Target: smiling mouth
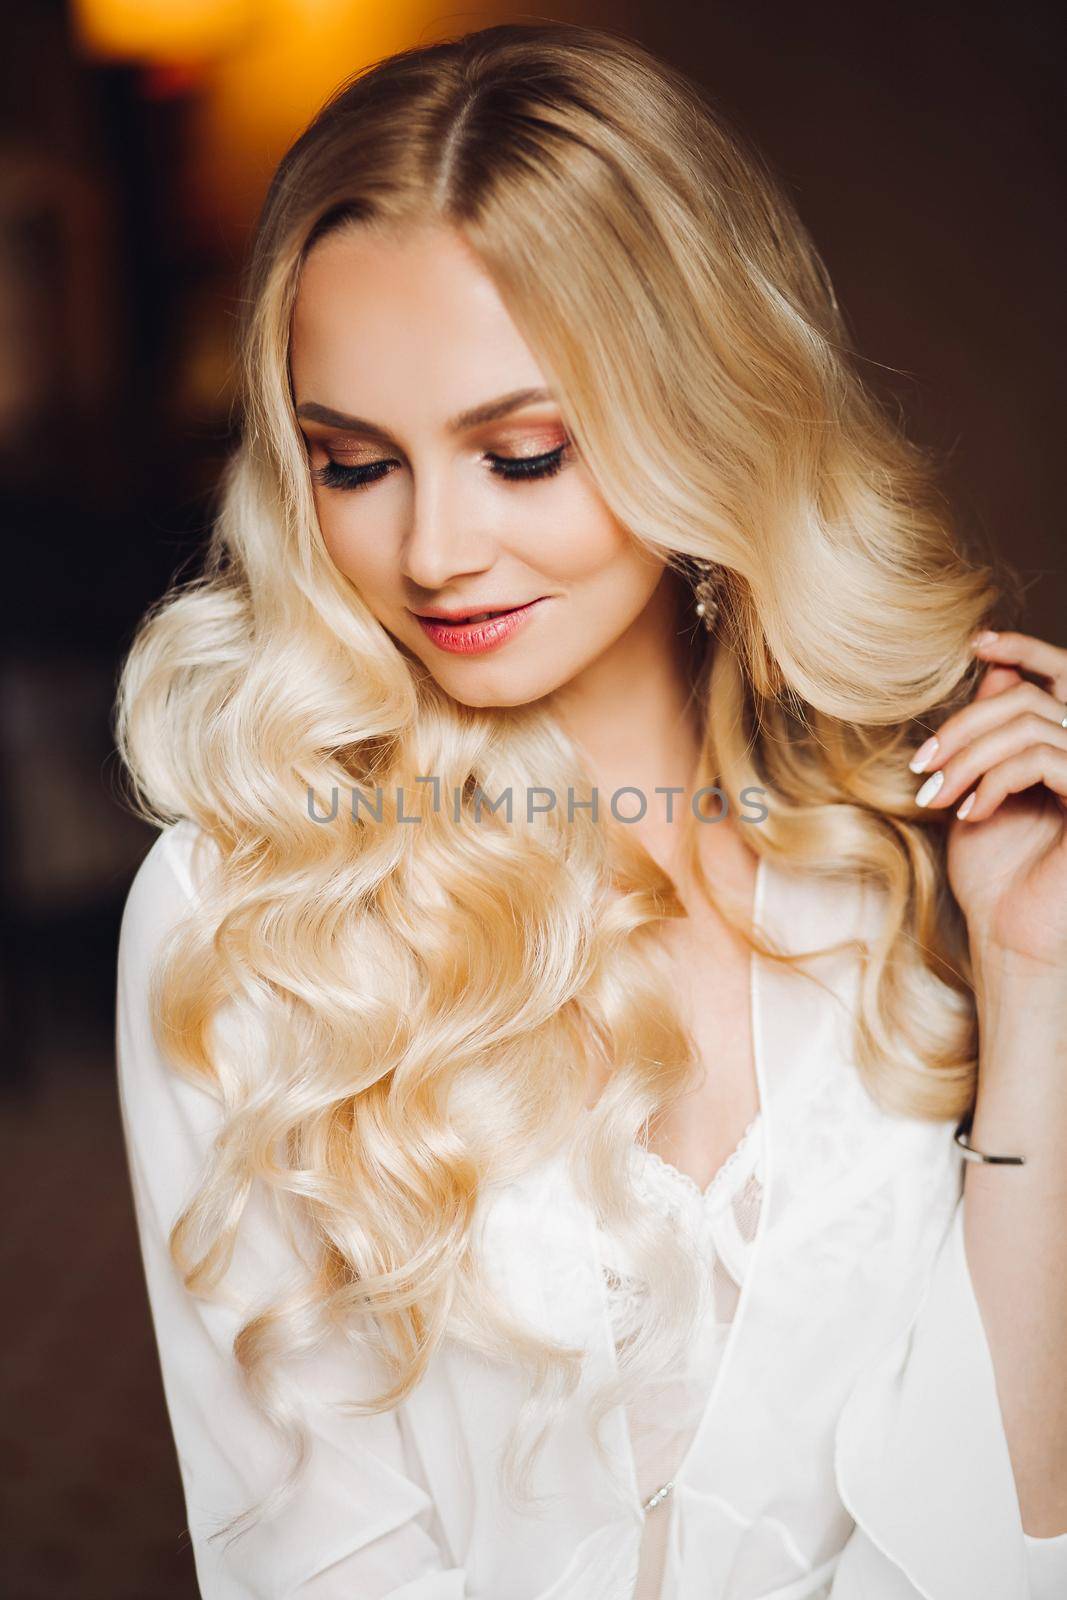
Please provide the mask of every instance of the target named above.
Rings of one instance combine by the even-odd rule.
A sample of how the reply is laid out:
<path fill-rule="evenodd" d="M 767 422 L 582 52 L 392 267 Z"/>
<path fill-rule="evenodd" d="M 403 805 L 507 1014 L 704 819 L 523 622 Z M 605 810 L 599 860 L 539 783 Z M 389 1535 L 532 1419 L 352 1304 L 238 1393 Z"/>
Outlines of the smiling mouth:
<path fill-rule="evenodd" d="M 472 614 L 468 617 L 451 619 L 414 614 L 427 638 L 438 648 L 457 656 L 477 656 L 503 645 L 523 629 L 540 606 L 548 604 L 548 597 L 542 597 L 510 608 Z"/>

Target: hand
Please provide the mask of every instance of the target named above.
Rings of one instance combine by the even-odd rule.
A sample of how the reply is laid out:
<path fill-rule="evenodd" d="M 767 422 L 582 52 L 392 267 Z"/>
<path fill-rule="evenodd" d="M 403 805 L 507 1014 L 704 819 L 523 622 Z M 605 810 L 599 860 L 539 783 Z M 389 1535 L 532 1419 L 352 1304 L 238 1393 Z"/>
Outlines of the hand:
<path fill-rule="evenodd" d="M 948 834 L 947 866 L 950 885 L 966 917 L 973 954 L 1034 972 L 1058 971 L 1067 985 L 1067 730 L 1067 650 L 1023 633 L 1007 632 L 975 640 L 975 653 L 990 663 L 971 703 L 949 717 L 911 762 L 912 769 L 930 775 L 915 798 L 932 810 L 958 806 Z M 1040 684 L 1023 679 L 1022 670 L 1044 681 Z"/>

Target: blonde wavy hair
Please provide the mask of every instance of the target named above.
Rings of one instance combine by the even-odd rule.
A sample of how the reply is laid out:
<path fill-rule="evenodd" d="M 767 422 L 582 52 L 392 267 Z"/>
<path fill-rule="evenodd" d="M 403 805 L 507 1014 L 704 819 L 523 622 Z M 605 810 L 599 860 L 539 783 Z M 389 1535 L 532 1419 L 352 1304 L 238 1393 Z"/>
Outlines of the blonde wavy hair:
<path fill-rule="evenodd" d="M 697 1058 L 659 953 L 657 923 L 686 913 L 671 879 L 617 822 L 550 811 L 516 822 L 476 810 L 478 796 L 545 786 L 589 797 L 589 776 L 550 703 L 482 710 L 455 703 L 383 627 L 326 555 L 287 372 L 290 319 L 304 259 L 335 228 L 441 222 L 466 236 L 556 390 L 568 431 L 611 511 L 646 549 L 681 570 L 693 555 L 718 563 L 726 575 L 714 649 L 693 640 L 692 682 L 705 726 L 699 782 L 719 784 L 733 810 L 749 785 L 766 791 L 769 817 L 746 833 L 753 850 L 793 869 L 880 886 L 885 924 L 864 955 L 855 1052 L 866 1083 L 881 1104 L 920 1118 L 956 1118 L 973 1102 L 977 1043 L 965 927 L 945 880 L 943 819 L 918 811 L 906 757 L 978 679 L 968 640 L 1003 594 L 989 567 L 965 557 L 931 462 L 865 388 L 827 273 L 780 182 L 689 81 L 626 37 L 575 25 L 498 26 L 395 55 L 347 79 L 285 156 L 268 191 L 247 269 L 239 344 L 242 438 L 226 472 L 203 572 L 176 584 L 143 621 L 123 668 L 114 723 L 135 809 L 158 824 L 191 818 L 216 845 L 216 868 L 158 968 L 151 1003 L 173 1068 L 216 1095 L 225 1113 L 202 1187 L 174 1226 L 170 1247 L 190 1292 L 209 1297 L 223 1276 L 254 1184 L 310 1229 L 306 1282 L 240 1329 L 234 1353 L 261 1405 L 294 1446 L 290 1476 L 257 1510 L 287 1497 L 306 1458 L 307 1438 L 276 1383 L 278 1361 L 317 1349 L 336 1327 L 386 1354 L 392 1382 L 355 1411 L 391 1409 L 413 1391 L 445 1335 L 529 1371 L 530 1399 L 503 1464 L 510 1493 L 529 1498 L 532 1463 L 554 1415 L 580 1379 L 582 1351 L 536 1337 L 493 1291 L 473 1246 L 479 1198 L 565 1146 L 601 1222 L 626 1234 L 648 1280 L 649 1317 L 590 1411 L 591 1428 L 678 1352 L 697 1308 L 697 1276 L 665 1224 L 640 1216 L 627 1182 L 629 1148 L 693 1081 Z M 398 797 L 383 818 L 323 827 L 307 804 L 335 788 Z M 793 963 L 730 906 L 703 890 L 754 951 Z M 459 807 L 426 813 L 417 779 L 432 772 Z M 213 1025 L 228 1002 L 243 1020 L 228 1046 Z M 591 1065 L 608 1079 L 594 1109 L 584 1108 Z M 400 804 L 422 812 L 419 827 L 400 824 Z"/>

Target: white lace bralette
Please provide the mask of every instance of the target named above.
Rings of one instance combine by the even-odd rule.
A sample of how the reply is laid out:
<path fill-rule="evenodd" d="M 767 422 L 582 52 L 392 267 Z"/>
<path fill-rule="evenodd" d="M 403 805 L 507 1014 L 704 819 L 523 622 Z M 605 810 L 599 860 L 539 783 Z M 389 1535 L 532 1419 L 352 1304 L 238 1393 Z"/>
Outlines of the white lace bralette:
<path fill-rule="evenodd" d="M 640 1198 L 682 1232 L 704 1265 L 705 1308 L 681 1368 L 659 1379 L 645 1400 L 632 1404 L 627 1411 L 640 1493 L 648 1511 L 667 1497 L 675 1472 L 704 1410 L 729 1326 L 733 1319 L 757 1227 L 762 1196 L 762 1118 L 757 1112 L 734 1149 L 705 1189 L 655 1152 L 634 1144 L 634 1183 Z M 610 1319 L 616 1344 L 620 1348 L 641 1315 L 647 1288 L 631 1269 L 618 1240 L 601 1229 L 602 1263 Z"/>

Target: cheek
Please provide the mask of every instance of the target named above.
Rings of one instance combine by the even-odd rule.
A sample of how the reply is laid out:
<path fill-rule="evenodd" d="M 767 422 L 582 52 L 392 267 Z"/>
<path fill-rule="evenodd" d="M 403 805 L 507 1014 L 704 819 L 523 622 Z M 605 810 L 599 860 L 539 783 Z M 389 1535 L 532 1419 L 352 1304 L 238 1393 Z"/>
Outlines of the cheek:
<path fill-rule="evenodd" d="M 344 496 L 316 494 L 315 499 L 318 522 L 324 545 L 335 566 L 369 597 L 395 577 L 397 567 L 394 519 L 384 514 L 380 504 L 377 508 L 371 503 L 374 497 L 372 492 L 365 496 L 359 508 L 346 504 Z"/>
<path fill-rule="evenodd" d="M 531 564 L 545 574 L 568 584 L 596 578 L 610 571 L 618 573 L 635 559 L 635 544 L 626 531 L 612 516 L 603 501 L 576 471 L 571 484 L 554 496 L 546 496 L 543 506 L 531 507 L 524 520 L 522 514 L 516 517 L 514 549 L 521 540 Z"/>
<path fill-rule="evenodd" d="M 626 591 L 644 589 L 655 580 L 635 543 L 581 473 L 575 472 L 570 480 L 524 492 L 521 488 L 508 491 L 508 498 L 495 497 L 495 504 L 483 505 L 483 514 L 492 525 L 500 555 L 519 561 L 525 567 L 566 588 L 587 583 Z M 403 538 L 403 509 L 384 484 L 352 497 L 317 492 L 314 501 L 323 543 L 333 563 L 372 603 L 376 596 L 388 602 L 395 600 L 400 578 Z"/>

